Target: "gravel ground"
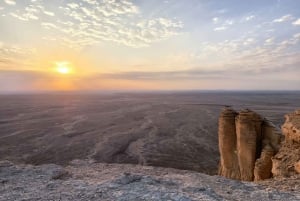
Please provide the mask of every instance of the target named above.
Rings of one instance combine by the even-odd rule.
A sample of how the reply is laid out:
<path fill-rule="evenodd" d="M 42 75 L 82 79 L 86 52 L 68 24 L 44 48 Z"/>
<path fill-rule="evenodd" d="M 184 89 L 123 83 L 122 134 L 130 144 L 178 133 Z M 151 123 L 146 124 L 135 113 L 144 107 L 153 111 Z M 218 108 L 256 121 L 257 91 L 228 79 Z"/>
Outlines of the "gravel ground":
<path fill-rule="evenodd" d="M 72 201 L 81 200 L 127 201 L 142 200 L 152 201 L 167 200 L 181 201 L 202 200 L 207 200 L 211 201 L 218 200 L 253 200 L 257 201 L 276 200 L 293 201 L 300 200 L 300 194 L 295 192 L 277 190 L 267 185 L 229 180 L 218 176 L 211 176 L 191 171 L 145 166 L 134 165 L 116 164 L 94 163 L 93 161 L 76 160 L 71 162 L 70 166 L 64 167 L 52 164 L 47 164 L 39 166 L 25 165 L 16 165 L 6 161 L 0 162 L 0 200 L 7 201 L 26 200 L 30 201 L 43 200 L 68 200 Z"/>

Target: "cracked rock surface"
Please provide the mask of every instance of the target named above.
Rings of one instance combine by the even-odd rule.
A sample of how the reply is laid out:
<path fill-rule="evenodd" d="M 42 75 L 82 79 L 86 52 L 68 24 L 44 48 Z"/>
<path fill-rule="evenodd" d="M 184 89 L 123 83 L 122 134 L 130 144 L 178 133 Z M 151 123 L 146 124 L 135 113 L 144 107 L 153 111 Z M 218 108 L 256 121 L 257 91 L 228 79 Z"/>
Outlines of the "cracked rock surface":
<path fill-rule="evenodd" d="M 51 164 L 47 164 L 39 166 L 23 165 L 16 165 L 6 161 L 0 162 L 0 201 L 27 200 L 33 201 L 38 200 L 111 200 L 117 201 L 146 200 L 169 200 L 180 201 L 203 200 L 285 200 L 300 200 L 300 194 L 286 190 L 280 191 L 273 188 L 268 185 L 261 185 L 253 183 L 230 180 L 219 176 L 210 176 L 192 171 L 178 170 L 174 169 L 135 165 L 115 164 L 94 163 L 93 161 L 75 160 L 67 167 Z"/>

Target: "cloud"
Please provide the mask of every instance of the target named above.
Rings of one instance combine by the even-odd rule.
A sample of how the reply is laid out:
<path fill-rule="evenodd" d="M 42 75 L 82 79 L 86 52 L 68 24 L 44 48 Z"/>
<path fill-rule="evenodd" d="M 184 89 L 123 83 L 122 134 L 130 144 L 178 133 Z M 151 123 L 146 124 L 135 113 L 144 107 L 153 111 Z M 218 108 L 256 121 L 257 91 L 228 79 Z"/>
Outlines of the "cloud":
<path fill-rule="evenodd" d="M 295 25 L 299 26 L 300 24 L 300 18 L 298 19 L 291 24 Z"/>
<path fill-rule="evenodd" d="M 275 37 L 270 37 L 262 39 L 261 37 L 255 37 L 248 34 L 232 40 L 225 40 L 221 42 L 204 42 L 199 45 L 199 50 L 194 53 L 194 58 L 191 58 L 194 64 L 203 64 L 202 69 L 217 69 L 221 70 L 228 69 L 228 71 L 245 72 L 254 72 L 258 73 L 266 71 L 272 72 L 272 69 L 283 69 L 288 66 L 292 66 L 296 67 L 299 66 L 300 60 L 300 54 L 297 46 L 300 41 L 300 34 L 295 34 L 283 40 L 277 39 L 275 42 Z"/>
<path fill-rule="evenodd" d="M 212 20 L 214 24 L 218 23 L 219 19 L 218 17 L 214 17 Z"/>
<path fill-rule="evenodd" d="M 5 3 L 9 5 L 16 5 L 16 1 L 14 0 L 4 0 Z"/>
<path fill-rule="evenodd" d="M 76 9 L 80 7 L 79 4 L 74 3 L 70 3 L 66 5 L 73 9 Z"/>
<path fill-rule="evenodd" d="M 278 23 L 289 21 L 293 20 L 294 18 L 292 15 L 288 14 L 289 15 L 285 15 L 281 17 L 274 20 L 273 21 L 273 22 Z"/>
<path fill-rule="evenodd" d="M 136 48 L 141 47 L 146 47 L 155 42 L 167 39 L 175 35 L 180 34 L 184 24 L 178 20 L 159 16 L 145 17 L 141 12 L 138 6 L 129 0 L 124 0 L 120 1 L 114 0 L 105 0 L 101 1 L 91 0 L 80 0 L 75 3 L 73 2 L 61 1 L 59 9 L 51 11 L 43 1 L 30 1 L 30 3 L 10 12 L 11 16 L 23 21 L 35 21 L 39 20 L 42 27 L 50 31 L 42 38 L 59 41 L 66 46 L 77 49 L 90 45 L 93 45 L 105 41 L 111 41 L 120 44 Z M 57 16 L 51 19 L 52 16 Z M 45 17 L 48 17 L 46 22 Z"/>
<path fill-rule="evenodd" d="M 55 24 L 46 22 L 42 22 L 44 23 L 40 23 L 42 24 L 40 25 L 46 29 L 58 29 L 58 28 Z"/>
<path fill-rule="evenodd" d="M 244 40 L 243 44 L 246 45 L 250 45 L 255 43 L 256 42 L 254 38 L 248 38 Z"/>
<path fill-rule="evenodd" d="M 248 77 L 248 78 L 253 76 L 274 73 L 291 72 L 293 73 L 300 72 L 300 70 L 298 67 L 300 63 L 300 58 L 299 60 L 290 63 L 286 63 L 283 65 L 277 65 L 271 68 L 266 66 L 259 66 L 256 68 L 243 68 L 243 64 L 236 63 L 236 65 L 231 67 L 231 68 L 210 70 L 208 69 L 204 69 L 200 66 L 195 68 L 181 71 L 177 71 L 155 72 L 151 71 L 125 72 L 117 73 L 99 74 L 90 79 L 105 79 L 138 80 L 183 80 L 188 80 L 211 79 L 231 79 L 234 77 L 238 77 L 241 79 Z"/>
<path fill-rule="evenodd" d="M 31 61 L 30 60 L 33 54 L 34 55 L 35 53 L 35 49 L 31 48 L 27 48 L 21 47 L 14 45 L 9 45 L 2 42 L 0 42 L 0 69 L 6 69 L 21 68 L 25 68 L 29 66 Z"/>
<path fill-rule="evenodd" d="M 56 15 L 52 12 L 43 10 L 45 11 L 43 11 L 44 13 L 45 14 L 49 16 L 54 16 Z"/>
<path fill-rule="evenodd" d="M 219 18 L 216 17 L 212 19 L 214 24 L 219 24 L 219 22 L 223 22 L 221 24 L 223 25 L 219 25 L 219 27 L 214 28 L 214 31 L 223 31 L 227 29 L 231 26 L 235 24 L 235 21 L 231 19 L 223 20 L 222 20 Z"/>
<path fill-rule="evenodd" d="M 249 15 L 251 16 L 246 16 L 245 19 L 246 21 L 250 21 L 254 19 L 255 17 L 255 15 Z"/>
<path fill-rule="evenodd" d="M 227 29 L 227 27 L 223 26 L 219 27 L 217 27 L 213 30 L 216 31 L 223 31 Z"/>
<path fill-rule="evenodd" d="M 224 71 L 220 70 L 210 71 L 205 70 L 189 69 L 191 70 L 179 71 L 155 72 L 139 71 L 141 72 L 124 72 L 118 73 L 104 74 L 100 74 L 95 77 L 95 78 L 102 79 L 116 79 L 135 80 L 183 80 L 188 79 L 186 80 L 197 79 L 201 78 L 204 79 L 217 78 L 224 77 L 230 73 L 229 71 Z"/>
<path fill-rule="evenodd" d="M 272 45 L 274 43 L 275 37 L 272 37 L 265 40 L 265 45 Z"/>
<path fill-rule="evenodd" d="M 233 25 L 234 23 L 234 21 L 232 20 L 226 20 L 224 24 L 225 25 Z"/>
<path fill-rule="evenodd" d="M 300 33 L 297 33 L 293 35 L 293 37 L 299 40 L 300 40 Z"/>

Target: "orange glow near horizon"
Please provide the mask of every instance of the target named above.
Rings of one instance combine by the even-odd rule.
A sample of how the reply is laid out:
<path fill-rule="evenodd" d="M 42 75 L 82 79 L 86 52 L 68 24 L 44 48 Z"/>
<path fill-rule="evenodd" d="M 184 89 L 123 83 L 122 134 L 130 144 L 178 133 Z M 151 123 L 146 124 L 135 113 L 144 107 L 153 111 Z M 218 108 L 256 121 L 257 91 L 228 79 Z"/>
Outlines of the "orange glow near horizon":
<path fill-rule="evenodd" d="M 55 63 L 56 67 L 56 71 L 61 74 L 70 74 L 72 72 L 72 68 L 70 67 L 70 63 L 68 62 L 57 62 Z"/>

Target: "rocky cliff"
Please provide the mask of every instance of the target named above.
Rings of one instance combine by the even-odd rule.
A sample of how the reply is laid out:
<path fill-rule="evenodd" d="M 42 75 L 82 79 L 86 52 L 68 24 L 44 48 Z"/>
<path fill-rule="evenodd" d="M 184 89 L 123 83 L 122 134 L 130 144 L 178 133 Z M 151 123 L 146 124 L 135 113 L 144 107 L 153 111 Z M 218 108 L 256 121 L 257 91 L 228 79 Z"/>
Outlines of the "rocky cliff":
<path fill-rule="evenodd" d="M 292 176 L 296 174 L 300 174 L 300 110 L 299 110 L 285 116 L 286 119 L 284 124 L 282 126 L 282 131 L 285 137 L 285 140 L 283 141 L 278 153 L 274 156 L 272 160 L 273 164 L 272 172 L 274 176 L 275 177 L 288 176 Z"/>
<path fill-rule="evenodd" d="M 240 172 L 238 163 L 237 150 L 237 139 L 235 123 L 235 119 L 237 115 L 237 112 L 229 108 L 226 108 L 221 114 L 219 120 L 219 126 L 218 130 L 219 136 L 220 162 L 219 174 L 228 178 L 237 179 L 241 178 L 240 177 Z"/>
<path fill-rule="evenodd" d="M 30 201 L 45 200 L 101 200 L 108 201 L 113 200 L 117 201 L 146 200 L 168 200 L 181 201 L 204 200 L 278 200 L 293 201 L 300 200 L 299 190 L 300 186 L 300 158 L 300 111 L 286 115 L 286 121 L 282 127 L 285 138 L 281 144 L 282 134 L 274 125 L 253 111 L 245 110 L 238 113 L 230 108 L 225 108 L 219 117 L 219 146 L 221 157 L 219 174 L 236 180 L 232 180 L 217 176 L 211 176 L 191 171 L 157 167 L 123 164 L 113 164 L 97 163 L 93 160 L 74 160 L 64 167 L 52 164 L 47 164 L 38 166 L 14 164 L 8 161 L 0 161 L 0 201 L 32 200 Z M 258 181 L 257 183 L 238 180 Z"/>
<path fill-rule="evenodd" d="M 219 174 L 228 178 L 242 180 L 246 181 L 261 180 L 269 178 L 273 175 L 271 173 L 272 167 L 272 158 L 278 151 L 282 135 L 276 127 L 268 121 L 256 113 L 250 110 L 243 110 L 238 113 L 230 108 L 225 108 L 222 112 L 219 119 L 219 139 L 220 161 Z"/>

